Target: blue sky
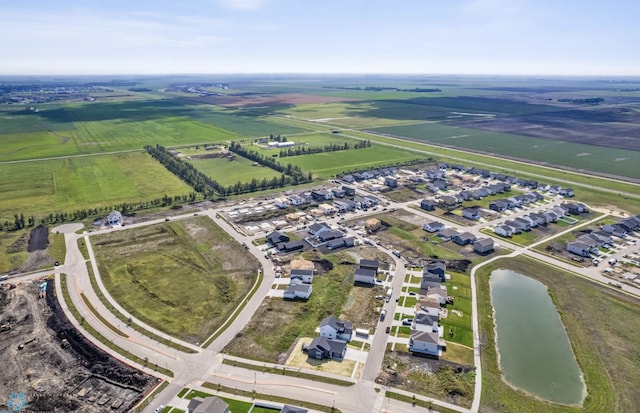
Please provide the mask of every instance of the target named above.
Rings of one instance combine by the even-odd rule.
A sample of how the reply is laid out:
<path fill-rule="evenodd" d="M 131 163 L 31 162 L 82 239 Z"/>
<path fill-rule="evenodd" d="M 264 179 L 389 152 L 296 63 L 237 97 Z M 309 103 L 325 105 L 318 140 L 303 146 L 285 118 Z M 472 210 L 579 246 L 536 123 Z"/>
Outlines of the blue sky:
<path fill-rule="evenodd" d="M 637 50 L 640 39 L 640 0 L 389 0 L 210 0 L 168 1 L 130 0 L 89 1 L 33 0 L 5 2 L 0 7 L 0 74 L 115 74 L 170 73 L 378 73 L 599 75 L 640 75 L 640 54 Z"/>

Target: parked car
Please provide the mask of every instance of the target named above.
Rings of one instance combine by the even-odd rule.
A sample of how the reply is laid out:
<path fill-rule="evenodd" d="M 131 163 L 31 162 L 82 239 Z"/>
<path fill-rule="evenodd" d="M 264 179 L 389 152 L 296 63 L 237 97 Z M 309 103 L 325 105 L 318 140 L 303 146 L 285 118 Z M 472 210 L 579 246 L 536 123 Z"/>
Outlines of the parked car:
<path fill-rule="evenodd" d="M 390 326 L 387 326 L 385 332 L 386 330 L 386 334 L 389 334 L 390 332 Z"/>

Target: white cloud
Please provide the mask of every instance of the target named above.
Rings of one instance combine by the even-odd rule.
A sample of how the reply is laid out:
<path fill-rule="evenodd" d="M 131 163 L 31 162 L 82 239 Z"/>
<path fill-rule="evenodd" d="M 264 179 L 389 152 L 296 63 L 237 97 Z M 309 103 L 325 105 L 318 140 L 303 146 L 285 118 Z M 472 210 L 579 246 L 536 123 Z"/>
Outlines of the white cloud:
<path fill-rule="evenodd" d="M 216 2 L 226 8 L 232 9 L 243 10 L 257 10 L 262 8 L 269 0 L 216 0 Z"/>

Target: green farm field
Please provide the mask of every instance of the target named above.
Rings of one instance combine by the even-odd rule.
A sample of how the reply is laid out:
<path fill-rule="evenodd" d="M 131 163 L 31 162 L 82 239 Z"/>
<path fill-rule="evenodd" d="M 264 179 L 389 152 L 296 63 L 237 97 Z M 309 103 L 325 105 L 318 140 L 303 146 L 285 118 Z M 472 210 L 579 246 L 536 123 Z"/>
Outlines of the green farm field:
<path fill-rule="evenodd" d="M 174 221 L 132 230 L 120 231 L 98 236 L 92 241 L 100 269 L 100 274 L 109 293 L 128 311 L 150 325 L 169 334 L 193 343 L 201 343 L 221 325 L 225 322 L 249 291 L 255 279 L 259 265 L 256 259 L 229 235 L 206 216 L 180 221 Z"/>
<path fill-rule="evenodd" d="M 340 102 L 342 103 L 310 104 L 298 105 L 282 112 L 298 118 L 313 122 L 315 124 L 334 125 L 338 127 L 350 127 L 359 128 L 394 125 L 406 123 L 406 121 L 386 118 L 367 117 L 362 115 L 365 112 L 375 108 L 374 103 L 368 102 L 364 103 L 358 102 Z"/>
<path fill-rule="evenodd" d="M 371 147 L 366 148 L 298 156 L 287 157 L 282 159 L 281 162 L 299 166 L 305 171 L 313 172 L 314 176 L 326 178 L 348 171 L 365 169 L 423 158 L 417 154 L 398 148 L 392 148 L 376 145 Z"/>
<path fill-rule="evenodd" d="M 242 157 L 236 156 L 233 161 L 223 158 L 192 159 L 188 161 L 194 165 L 198 170 L 225 186 L 234 184 L 238 182 L 248 182 L 255 178 L 259 181 L 265 178 L 269 180 L 274 177 L 280 177 L 281 174 L 274 170 L 260 165 L 254 166 L 252 161 Z"/>
<path fill-rule="evenodd" d="M 640 162 L 640 152 L 572 143 L 560 141 L 464 128 L 435 123 L 418 124 L 375 128 L 374 132 L 424 141 L 436 144 L 450 146 L 518 158 L 526 158 L 531 160 L 548 164 L 564 165 L 578 169 L 587 167 L 591 170 L 598 172 L 640 179 L 640 169 L 636 167 Z"/>
<path fill-rule="evenodd" d="M 71 211 L 75 209 L 104 206 L 130 201 L 149 200 L 161 197 L 165 194 L 172 196 L 191 193 L 192 189 L 144 152 L 128 152 L 115 155 L 105 155 L 25 162 L 8 164 L 0 164 L 0 220 L 13 221 L 13 213 L 22 213 L 26 216 L 33 215 L 37 217 L 58 211 Z"/>

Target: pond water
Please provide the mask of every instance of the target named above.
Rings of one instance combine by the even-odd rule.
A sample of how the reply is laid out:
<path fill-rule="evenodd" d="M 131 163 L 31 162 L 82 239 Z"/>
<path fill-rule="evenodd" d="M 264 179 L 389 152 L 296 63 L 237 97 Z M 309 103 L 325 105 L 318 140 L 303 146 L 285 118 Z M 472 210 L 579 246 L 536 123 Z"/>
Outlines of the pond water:
<path fill-rule="evenodd" d="M 586 395 L 586 388 L 580 371 L 558 312 L 548 293 L 545 285 L 533 279 L 509 270 L 494 270 L 490 276 L 491 299 L 494 310 L 500 368 L 506 381 L 514 386 L 548 401 L 565 404 L 580 404 Z"/>

